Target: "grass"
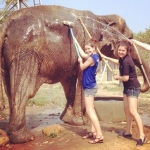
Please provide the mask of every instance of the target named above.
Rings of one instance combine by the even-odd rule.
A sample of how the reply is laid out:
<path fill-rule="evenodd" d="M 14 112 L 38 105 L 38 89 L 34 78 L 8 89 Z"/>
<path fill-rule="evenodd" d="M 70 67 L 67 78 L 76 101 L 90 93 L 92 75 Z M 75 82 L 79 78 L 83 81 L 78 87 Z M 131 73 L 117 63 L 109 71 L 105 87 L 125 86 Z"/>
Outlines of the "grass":
<path fill-rule="evenodd" d="M 57 137 L 57 133 L 53 132 L 54 133 L 50 133 L 49 137 L 52 138 L 53 138 Z"/>
<path fill-rule="evenodd" d="M 64 106 L 66 104 L 66 100 L 64 92 L 62 87 L 61 84 L 58 83 L 58 84 L 51 85 L 45 84 L 42 85 L 39 90 L 36 94 L 35 97 L 31 98 L 28 103 L 28 105 L 36 105 L 40 106 L 49 105 Z"/>
<path fill-rule="evenodd" d="M 34 105 L 38 106 L 51 105 L 62 106 L 64 107 L 66 103 L 66 100 L 64 92 L 62 87 L 60 83 L 56 83 L 58 84 L 51 85 L 47 84 L 43 84 L 39 89 L 35 96 L 32 98 L 30 98 L 27 104 L 28 106 L 32 106 Z M 6 109 L 8 106 L 8 100 L 6 95 L 4 91 L 3 93 L 5 101 Z"/>
<path fill-rule="evenodd" d="M 118 85 L 113 83 L 111 84 L 107 85 L 109 84 L 103 84 L 103 89 L 109 91 L 116 91 L 120 92 L 118 91 L 122 92 L 122 87 L 121 87 Z"/>
<path fill-rule="evenodd" d="M 36 105 L 36 106 L 53 105 L 61 107 L 64 107 L 66 103 L 66 100 L 64 92 L 62 87 L 60 83 L 55 84 L 51 85 L 47 84 L 43 84 L 38 91 L 34 97 L 30 99 L 29 100 L 27 105 L 30 106 Z M 104 91 L 109 94 L 109 92 L 118 93 L 122 94 L 122 86 L 117 82 L 101 81 L 103 82 L 99 83 L 99 87 L 101 87 L 102 85 Z M 148 91 L 144 93 L 140 93 L 140 98 L 144 99 L 148 99 L 150 96 L 150 88 Z M 6 106 L 8 105 L 8 101 L 6 96 L 5 93 L 6 92 L 2 92 L 4 93 L 4 97 L 6 102 Z"/>

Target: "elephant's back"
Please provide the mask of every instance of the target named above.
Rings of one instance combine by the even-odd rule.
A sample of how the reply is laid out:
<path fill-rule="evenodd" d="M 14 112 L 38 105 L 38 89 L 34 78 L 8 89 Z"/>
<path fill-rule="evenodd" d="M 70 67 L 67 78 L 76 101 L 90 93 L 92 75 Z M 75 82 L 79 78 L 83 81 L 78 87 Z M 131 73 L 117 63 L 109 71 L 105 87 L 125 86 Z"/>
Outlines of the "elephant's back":
<path fill-rule="evenodd" d="M 92 12 L 86 11 L 77 10 L 69 8 L 59 6 L 55 5 L 52 5 L 48 6 L 40 6 L 25 8 L 19 10 L 12 13 L 6 20 L 3 24 L 3 26 L 8 26 L 7 33 L 6 33 L 8 38 L 11 38 L 11 42 L 14 43 L 17 41 L 20 45 L 20 43 L 25 43 L 27 44 L 32 42 L 33 38 L 38 37 L 43 37 L 45 31 L 46 33 L 48 28 L 52 31 L 53 29 L 58 30 L 62 29 L 62 28 L 66 29 L 66 28 L 63 23 L 64 20 L 73 22 L 74 24 L 73 28 L 75 33 L 76 34 L 79 30 L 83 30 L 83 28 L 81 24 L 78 19 L 79 16 L 83 16 L 95 18 L 96 20 L 96 17 Z M 82 36 L 82 33 L 79 35 Z M 85 20 L 85 18 L 82 19 Z"/>

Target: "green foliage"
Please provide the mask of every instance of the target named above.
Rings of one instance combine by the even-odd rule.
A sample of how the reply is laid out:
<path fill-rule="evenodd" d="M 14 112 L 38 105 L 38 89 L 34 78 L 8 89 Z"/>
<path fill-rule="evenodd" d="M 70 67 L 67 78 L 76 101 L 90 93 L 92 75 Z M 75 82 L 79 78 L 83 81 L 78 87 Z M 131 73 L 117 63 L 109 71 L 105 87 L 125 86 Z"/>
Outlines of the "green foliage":
<path fill-rule="evenodd" d="M 0 12 L 0 17 L 2 17 L 0 20 L 0 24 L 2 24 L 2 23 L 9 15 L 10 14 L 16 10 L 17 10 L 17 4 L 16 4 L 18 1 L 16 0 L 11 1 L 13 0 L 1 0 L 0 3 L 1 4 L 3 4 L 3 7 Z M 22 4 L 23 1 L 26 2 L 29 0 L 19 0 L 19 5 L 20 5 L 21 8 L 24 8 L 25 7 L 23 3 Z"/>
<path fill-rule="evenodd" d="M 134 39 L 135 39 L 144 43 L 150 44 L 150 26 L 148 29 L 147 28 L 145 32 L 140 32 L 136 34 L 134 34 Z M 140 53 L 140 55 L 142 55 L 145 59 L 147 62 L 148 64 L 150 60 L 150 55 L 148 51 L 146 51 L 140 47 L 138 47 L 138 49 Z M 139 76 L 140 74 L 141 76 L 141 73 L 139 69 L 137 67 L 136 70 Z"/>
<path fill-rule="evenodd" d="M 49 137 L 52 138 L 53 138 L 57 137 L 57 133 L 53 132 L 54 133 L 50 133 Z"/>
<path fill-rule="evenodd" d="M 149 44 L 150 44 L 150 26 L 148 29 L 147 28 L 145 32 L 140 32 L 136 34 L 134 34 L 134 38 L 138 40 L 139 41 Z"/>
<path fill-rule="evenodd" d="M 65 106 L 66 102 L 66 98 L 62 87 L 60 84 L 60 83 L 52 85 L 44 84 L 42 85 L 34 97 L 29 100 L 28 103 L 29 106 L 35 105 L 39 106 L 50 105 Z"/>

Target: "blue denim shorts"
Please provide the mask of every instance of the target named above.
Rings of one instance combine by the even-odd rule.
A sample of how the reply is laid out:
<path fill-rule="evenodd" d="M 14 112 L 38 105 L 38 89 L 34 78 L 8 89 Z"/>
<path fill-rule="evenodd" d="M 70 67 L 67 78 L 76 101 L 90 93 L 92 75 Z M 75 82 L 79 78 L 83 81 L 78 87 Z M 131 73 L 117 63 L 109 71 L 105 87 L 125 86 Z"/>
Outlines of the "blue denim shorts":
<path fill-rule="evenodd" d="M 133 89 L 124 88 L 123 94 L 124 94 L 128 97 L 137 97 L 137 99 L 140 93 L 141 88 L 139 87 L 137 88 L 131 88 Z"/>
<path fill-rule="evenodd" d="M 87 97 L 95 97 L 96 94 L 98 90 L 98 85 L 96 85 L 96 86 L 90 89 L 84 89 L 84 96 Z"/>

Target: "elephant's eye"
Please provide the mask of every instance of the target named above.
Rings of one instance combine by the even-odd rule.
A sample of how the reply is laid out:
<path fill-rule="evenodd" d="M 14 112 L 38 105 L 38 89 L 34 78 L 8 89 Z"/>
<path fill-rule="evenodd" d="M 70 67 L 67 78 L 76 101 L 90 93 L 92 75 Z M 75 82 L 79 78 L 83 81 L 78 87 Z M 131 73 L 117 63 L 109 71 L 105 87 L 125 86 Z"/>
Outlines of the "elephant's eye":
<path fill-rule="evenodd" d="M 103 34 L 100 34 L 99 41 L 102 41 L 103 39 Z"/>

